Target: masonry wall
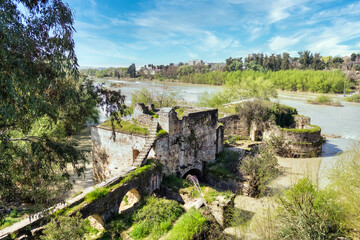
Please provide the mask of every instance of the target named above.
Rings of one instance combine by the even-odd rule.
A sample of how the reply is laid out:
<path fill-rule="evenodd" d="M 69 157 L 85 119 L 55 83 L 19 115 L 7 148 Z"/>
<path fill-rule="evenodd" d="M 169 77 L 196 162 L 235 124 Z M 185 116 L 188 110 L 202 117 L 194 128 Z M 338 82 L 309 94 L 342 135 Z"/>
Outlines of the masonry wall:
<path fill-rule="evenodd" d="M 192 169 L 197 169 L 202 171 L 204 163 L 215 161 L 217 146 L 218 135 L 217 128 L 217 109 L 213 109 L 209 110 L 204 110 L 196 112 L 192 112 L 178 120 L 175 110 L 168 111 L 169 123 L 168 127 L 169 135 L 157 140 L 154 148 L 155 150 L 155 156 L 164 166 L 164 170 L 165 174 L 174 174 L 182 176 Z"/>
<path fill-rule="evenodd" d="M 115 132 L 115 139 L 113 139 L 113 134 L 110 129 L 106 129 L 99 127 L 92 127 L 91 131 L 91 135 L 93 144 L 92 148 L 93 156 L 93 172 L 95 181 L 101 181 L 110 177 L 121 173 L 121 170 L 132 166 L 134 159 L 134 154 L 136 154 L 136 151 L 140 151 L 145 144 L 146 138 L 145 136 L 137 135 L 126 134 L 118 132 Z M 150 157 L 155 156 L 152 151 L 149 156 Z"/>
<path fill-rule="evenodd" d="M 231 115 L 219 119 L 218 122 L 224 125 L 224 133 L 225 137 L 231 136 L 234 135 L 245 136 L 249 136 L 249 133 L 250 127 L 246 120 L 244 120 L 240 119 L 238 115 Z"/>

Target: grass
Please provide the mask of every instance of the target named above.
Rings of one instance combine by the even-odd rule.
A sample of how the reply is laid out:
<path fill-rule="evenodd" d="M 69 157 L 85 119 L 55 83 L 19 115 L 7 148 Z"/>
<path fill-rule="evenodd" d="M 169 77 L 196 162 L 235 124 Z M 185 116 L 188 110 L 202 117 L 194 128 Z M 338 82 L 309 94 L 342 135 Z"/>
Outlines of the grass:
<path fill-rule="evenodd" d="M 109 189 L 105 187 L 100 187 L 102 188 L 97 188 L 93 191 L 86 194 L 84 198 L 84 203 L 88 203 L 92 202 L 97 199 L 102 198 L 106 196 L 110 190 Z"/>
<path fill-rule="evenodd" d="M 342 105 L 338 102 L 334 102 L 332 98 L 328 96 L 324 95 L 319 95 L 321 96 L 317 96 L 315 99 L 311 99 L 307 100 L 308 103 L 322 105 L 339 106 L 344 106 Z"/>
<path fill-rule="evenodd" d="M 146 201 L 145 205 L 135 213 L 134 220 L 133 229 L 129 235 L 134 239 L 159 239 L 160 237 L 171 229 L 172 225 L 179 216 L 183 214 L 184 210 L 181 205 L 177 202 L 173 200 L 169 200 L 162 198 L 149 197 Z"/>
<path fill-rule="evenodd" d="M 168 234 L 164 239 L 169 240 L 179 240 L 177 239 L 188 240 L 193 239 L 193 236 L 201 230 L 202 226 L 204 226 L 207 221 L 205 217 L 198 211 L 194 209 L 190 209 L 189 211 L 180 217 Z"/>
<path fill-rule="evenodd" d="M 283 131 L 287 132 L 300 133 L 298 134 L 303 133 L 311 133 L 320 132 L 321 130 L 321 128 L 319 126 L 315 125 L 308 125 L 313 128 L 308 129 L 304 129 L 288 128 L 279 128 Z"/>
<path fill-rule="evenodd" d="M 168 134 L 168 132 L 162 129 L 161 129 L 157 131 L 156 136 L 156 137 L 160 137 Z"/>
<path fill-rule="evenodd" d="M 131 134 L 148 135 L 149 133 L 148 126 L 129 122 L 125 121 L 121 121 L 120 124 L 116 122 L 114 122 L 115 131 L 123 133 Z M 112 128 L 111 121 L 108 120 L 101 124 L 102 127 L 110 128 L 111 129 Z"/>
<path fill-rule="evenodd" d="M 354 94 L 349 97 L 346 97 L 345 100 L 349 102 L 353 102 L 360 103 L 360 94 Z"/>

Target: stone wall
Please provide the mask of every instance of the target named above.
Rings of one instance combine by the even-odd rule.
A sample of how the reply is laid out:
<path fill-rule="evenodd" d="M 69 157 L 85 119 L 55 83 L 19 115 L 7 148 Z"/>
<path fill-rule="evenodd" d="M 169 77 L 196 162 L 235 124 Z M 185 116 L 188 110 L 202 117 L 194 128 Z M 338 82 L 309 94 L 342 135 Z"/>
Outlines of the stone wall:
<path fill-rule="evenodd" d="M 321 128 L 317 131 L 307 131 L 309 132 L 301 131 L 297 131 L 299 132 L 283 129 L 273 124 L 272 127 L 264 131 L 264 139 L 270 140 L 272 136 L 281 137 L 284 143 L 283 146 L 284 150 L 285 150 L 283 155 L 289 157 L 314 157 L 321 156 L 322 149 L 322 145 Z M 303 125 L 301 129 L 310 129 L 313 128 L 309 125 Z M 310 122 L 307 119 L 306 122 Z"/>
<path fill-rule="evenodd" d="M 144 146 L 146 141 L 146 137 L 141 135 L 128 134 L 117 132 L 115 132 L 115 138 L 114 140 L 112 130 L 107 129 L 99 127 L 92 127 L 91 131 L 91 135 L 93 144 L 92 146 L 93 158 L 93 168 L 94 180 L 98 182 L 108 178 L 116 175 L 120 173 L 122 169 L 132 166 L 133 163 L 137 155 L 141 150 Z M 151 151 L 148 157 L 153 157 L 155 152 Z"/>
<path fill-rule="evenodd" d="M 154 149 L 155 151 L 155 158 L 161 162 L 164 166 L 165 174 L 175 174 L 181 176 L 183 176 L 192 169 L 197 169 L 202 171 L 204 163 L 215 161 L 218 145 L 218 134 L 221 138 L 221 134 L 217 128 L 217 109 L 213 109 L 197 111 L 193 111 L 183 116 L 181 120 L 177 117 L 175 110 L 173 109 L 167 112 L 168 120 L 163 126 L 161 120 L 159 123 L 163 130 L 167 128 L 169 135 L 161 138 L 156 141 Z M 158 114 L 161 116 L 162 112 Z"/>
<path fill-rule="evenodd" d="M 238 115 L 232 115 L 221 118 L 219 118 L 218 122 L 224 125 L 224 133 L 225 137 L 231 136 L 234 135 L 245 136 L 249 136 L 249 133 L 250 127 L 246 120 L 240 119 Z"/>

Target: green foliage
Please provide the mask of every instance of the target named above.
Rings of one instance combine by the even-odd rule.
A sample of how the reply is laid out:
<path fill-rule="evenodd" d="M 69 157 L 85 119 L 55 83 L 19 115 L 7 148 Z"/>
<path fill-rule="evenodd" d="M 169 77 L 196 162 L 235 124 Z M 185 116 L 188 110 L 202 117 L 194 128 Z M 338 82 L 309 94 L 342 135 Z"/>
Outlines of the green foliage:
<path fill-rule="evenodd" d="M 259 197 L 264 195 L 266 191 L 267 185 L 270 181 L 274 179 L 279 173 L 279 167 L 277 159 L 267 146 L 261 146 L 260 147 L 253 149 L 251 154 L 244 158 L 239 168 L 242 173 L 249 178 L 249 186 L 248 195 L 252 197 Z"/>
<path fill-rule="evenodd" d="M 312 104 L 320 104 L 325 105 L 340 106 L 344 106 L 342 105 L 338 102 L 334 102 L 332 98 L 328 96 L 324 95 L 321 95 L 319 96 L 314 99 L 309 99 L 308 102 Z"/>
<path fill-rule="evenodd" d="M 86 238 L 86 236 L 90 236 L 96 234 L 98 231 L 90 226 L 90 223 L 88 219 L 82 219 L 80 215 L 76 215 L 75 217 L 61 216 L 57 218 L 53 218 L 50 223 L 46 225 L 42 236 L 40 236 L 40 239 L 47 240 L 69 240 L 67 239 L 81 240 Z"/>
<path fill-rule="evenodd" d="M 335 165 L 332 169 L 328 175 L 329 181 L 330 182 L 328 188 L 335 191 L 335 197 L 337 201 L 338 206 L 340 210 L 345 216 L 340 220 L 349 231 L 349 236 L 355 239 L 359 237 L 358 229 L 360 229 L 360 201 L 359 203 L 360 195 L 360 145 L 358 144 L 354 144 L 351 150 L 341 154 Z"/>
<path fill-rule="evenodd" d="M 273 105 L 274 104 L 269 101 L 253 100 L 255 101 L 248 101 L 241 104 L 236 107 L 236 111 L 237 111 L 240 118 L 245 119 L 249 125 L 254 120 L 257 124 L 263 122 L 267 121 L 273 118 L 273 114 L 272 109 Z"/>
<path fill-rule="evenodd" d="M 22 220 L 23 218 L 24 212 L 19 212 L 19 211 L 15 209 L 11 211 L 10 214 L 4 216 L 4 218 L 0 219 L 0 230 L 7 227 L 12 225 L 13 224 Z"/>
<path fill-rule="evenodd" d="M 237 173 L 237 171 L 240 161 L 240 155 L 239 153 L 226 148 L 224 150 L 220 152 L 216 159 L 217 160 L 213 163 L 209 163 L 207 166 L 207 170 L 213 174 L 218 176 L 229 177 L 235 177 Z"/>
<path fill-rule="evenodd" d="M 148 129 L 145 125 L 141 125 L 125 121 L 121 121 L 120 123 L 116 122 L 112 122 L 108 120 L 101 124 L 101 126 L 108 128 L 114 128 L 114 130 L 120 132 L 130 134 L 134 134 L 147 135 L 149 134 L 149 130 Z"/>
<path fill-rule="evenodd" d="M 100 198 L 104 197 L 108 194 L 109 190 L 109 189 L 105 187 L 100 187 L 102 188 L 97 188 L 94 190 L 86 194 L 84 198 L 84 203 L 88 203 L 92 202 L 97 199 Z"/>
<path fill-rule="evenodd" d="M 349 102 L 353 102 L 360 103 L 360 94 L 354 94 L 349 97 L 346 97 L 345 100 Z"/>
<path fill-rule="evenodd" d="M 180 239 L 185 240 L 191 240 L 196 233 L 198 233 L 207 221 L 205 217 L 202 216 L 200 212 L 192 208 L 186 213 L 180 217 L 173 227 L 165 237 L 164 239 L 169 240 L 176 240 Z"/>
<path fill-rule="evenodd" d="M 74 133 L 83 127 L 88 122 L 96 122 L 98 117 L 97 105 L 106 106 L 107 113 L 113 112 L 115 100 L 119 107 L 123 98 L 114 97 L 111 91 L 106 91 L 79 75 L 72 36 L 74 32 L 73 23 L 73 15 L 67 4 L 61 1 L 21 1 L 0 1 L 0 60 L 1 64 L 0 87 L 0 206 L 5 205 L 9 202 L 29 201 L 33 203 L 38 207 L 48 207 L 63 200 L 65 194 L 72 186 L 69 169 L 70 164 L 78 175 L 82 174 L 85 168 L 86 156 L 87 152 L 77 149 L 77 144 L 66 136 Z"/>
<path fill-rule="evenodd" d="M 236 135 L 232 135 L 234 136 L 231 136 L 225 139 L 224 142 L 225 144 L 230 145 L 236 145 L 238 141 L 243 140 L 249 140 L 249 138 L 248 137 L 244 137 Z"/>
<path fill-rule="evenodd" d="M 304 133 L 315 133 L 321 131 L 321 128 L 319 126 L 315 125 L 308 125 L 312 128 L 304 129 L 288 128 L 281 128 L 282 131 L 288 132 L 299 133 L 299 134 Z"/>
<path fill-rule="evenodd" d="M 292 91 L 316 92 L 323 93 L 343 93 L 344 83 L 347 79 L 344 73 L 338 70 L 330 71 L 300 70 L 284 70 L 272 72 L 272 71 L 263 72 L 259 71 L 247 70 L 246 71 L 226 72 L 211 72 L 204 74 L 191 74 L 184 78 L 180 78 L 181 82 L 218 85 L 239 85 L 243 82 L 253 83 L 255 87 L 258 86 L 260 91 L 262 88 L 262 84 L 274 87 L 278 89 Z M 250 94 L 254 96 L 254 93 Z"/>
<path fill-rule="evenodd" d="M 186 188 L 191 186 L 191 183 L 185 179 L 179 178 L 173 175 L 167 175 L 169 176 L 164 176 L 162 180 L 161 184 L 172 189 L 173 190 L 178 190 L 182 188 Z"/>
<path fill-rule="evenodd" d="M 178 108 L 176 108 L 175 111 L 177 114 L 177 116 L 180 120 L 184 114 L 185 113 L 187 109 L 180 107 Z"/>
<path fill-rule="evenodd" d="M 160 137 L 168 134 L 168 132 L 162 129 L 161 128 L 158 132 L 157 130 L 156 137 Z"/>
<path fill-rule="evenodd" d="M 277 93 L 274 85 L 270 81 L 259 78 L 253 79 L 249 78 L 241 79 L 230 79 L 232 80 L 225 83 L 221 92 L 211 94 L 207 93 L 207 92 L 200 96 L 198 101 L 198 105 L 204 107 L 218 107 L 226 103 L 252 98 L 256 98 L 268 100 L 273 97 L 277 97 Z M 237 72 L 232 72 L 227 74 L 233 74 L 236 78 L 236 74 L 240 72 L 239 71 Z"/>
<path fill-rule="evenodd" d="M 281 127 L 290 127 L 293 123 L 294 125 L 294 115 L 297 115 L 297 109 L 286 105 L 278 104 L 280 103 L 274 103 L 272 107 L 272 111 L 275 116 L 275 123 Z"/>
<path fill-rule="evenodd" d="M 281 239 L 302 239 L 306 240 L 319 239 L 335 239 L 343 235 L 340 221 L 343 217 L 343 213 L 334 200 L 333 193 L 329 191 L 316 189 L 309 179 L 306 178 L 301 180 L 293 187 L 290 190 L 286 191 L 284 195 L 279 198 L 279 206 L 278 210 L 279 214 L 279 226 L 278 237 Z"/>
<path fill-rule="evenodd" d="M 180 204 L 173 200 L 167 200 L 162 198 L 148 197 L 146 201 L 145 205 L 137 211 L 134 217 L 134 227 L 131 233 L 131 237 L 134 239 L 142 239 L 146 237 L 149 239 L 157 239 L 165 233 L 170 230 L 172 224 L 184 211 Z"/>

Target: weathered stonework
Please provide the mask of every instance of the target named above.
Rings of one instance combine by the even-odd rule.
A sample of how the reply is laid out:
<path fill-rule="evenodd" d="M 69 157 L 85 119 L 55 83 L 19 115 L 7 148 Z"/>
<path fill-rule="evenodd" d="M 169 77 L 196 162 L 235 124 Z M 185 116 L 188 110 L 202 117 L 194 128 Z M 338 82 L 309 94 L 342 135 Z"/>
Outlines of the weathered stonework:
<path fill-rule="evenodd" d="M 159 118 L 150 121 L 158 121 L 160 128 L 168 132 L 168 134 L 158 138 L 154 144 L 153 148 L 148 158 L 155 157 L 159 162 L 163 164 L 165 174 L 174 174 L 181 177 L 185 175 L 190 171 L 194 169 L 198 170 L 202 173 L 205 163 L 215 161 L 216 154 L 222 150 L 223 146 L 223 126 L 218 126 L 218 110 L 216 109 L 181 107 L 185 110 L 179 119 L 176 111 L 177 107 L 172 108 L 163 108 L 156 112 Z M 135 159 L 140 150 L 146 145 L 146 136 L 128 134 L 115 132 L 115 139 L 111 137 L 114 135 L 110 129 L 104 129 L 100 127 L 92 127 L 94 178 L 99 181 L 115 175 L 122 169 L 133 165 Z M 143 111 L 149 111 L 145 106 L 140 104 L 136 108 L 136 112 L 137 120 L 145 115 Z"/>

